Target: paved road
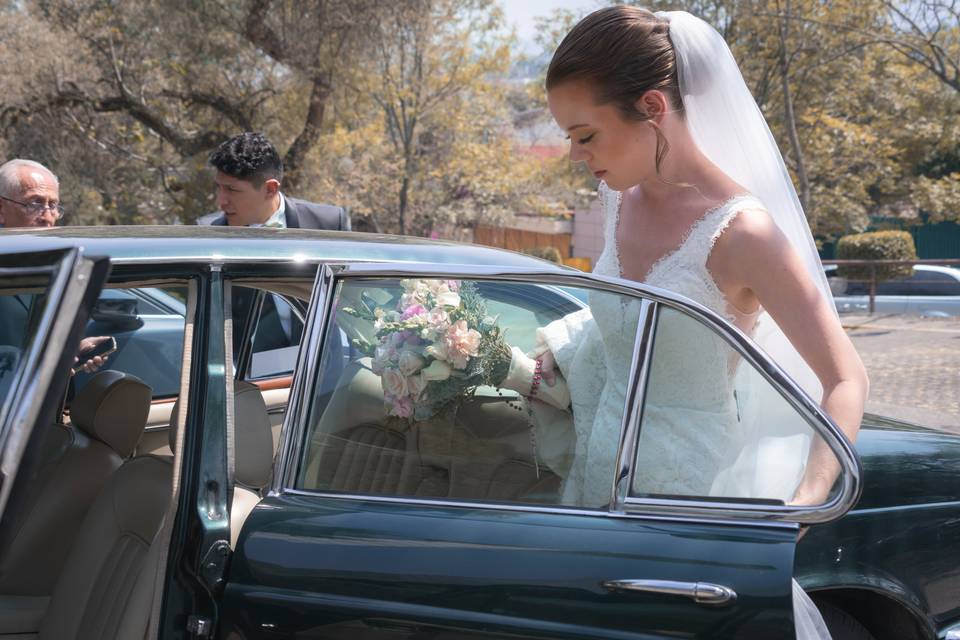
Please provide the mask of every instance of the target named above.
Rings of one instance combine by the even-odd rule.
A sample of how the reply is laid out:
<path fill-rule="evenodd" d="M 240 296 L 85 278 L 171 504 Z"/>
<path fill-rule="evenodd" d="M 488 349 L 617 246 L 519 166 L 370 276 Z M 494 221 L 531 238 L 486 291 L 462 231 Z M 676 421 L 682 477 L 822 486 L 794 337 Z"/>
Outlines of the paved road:
<path fill-rule="evenodd" d="M 960 433 L 960 318 L 924 318 L 913 316 L 843 314 L 841 320 L 864 362 L 871 380 L 871 394 L 867 404 L 868 411 L 954 432 Z"/>

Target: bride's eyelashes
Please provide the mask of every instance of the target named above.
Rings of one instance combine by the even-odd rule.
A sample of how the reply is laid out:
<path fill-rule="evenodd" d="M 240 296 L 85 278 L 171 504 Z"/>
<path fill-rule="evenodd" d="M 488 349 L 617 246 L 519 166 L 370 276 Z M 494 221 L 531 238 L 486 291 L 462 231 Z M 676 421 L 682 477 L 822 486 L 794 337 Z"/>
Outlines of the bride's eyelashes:
<path fill-rule="evenodd" d="M 580 144 L 585 144 L 589 142 L 594 138 L 595 134 L 596 133 L 593 133 L 589 135 L 582 138 L 580 138 L 576 141 Z M 567 141 L 568 140 L 572 140 L 570 136 L 566 136 Z"/>

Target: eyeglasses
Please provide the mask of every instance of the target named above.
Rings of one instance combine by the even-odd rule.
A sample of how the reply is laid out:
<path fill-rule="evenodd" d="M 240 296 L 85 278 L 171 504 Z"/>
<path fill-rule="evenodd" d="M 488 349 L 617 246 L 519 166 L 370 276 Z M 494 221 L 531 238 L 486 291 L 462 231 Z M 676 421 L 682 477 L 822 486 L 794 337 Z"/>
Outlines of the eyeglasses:
<path fill-rule="evenodd" d="M 25 203 L 2 196 L 0 196 L 0 199 L 19 205 L 25 209 L 31 216 L 35 217 L 40 216 L 43 212 L 48 210 L 52 212 L 54 219 L 58 220 L 64 216 L 64 209 L 60 203 L 53 203 L 33 202 Z"/>

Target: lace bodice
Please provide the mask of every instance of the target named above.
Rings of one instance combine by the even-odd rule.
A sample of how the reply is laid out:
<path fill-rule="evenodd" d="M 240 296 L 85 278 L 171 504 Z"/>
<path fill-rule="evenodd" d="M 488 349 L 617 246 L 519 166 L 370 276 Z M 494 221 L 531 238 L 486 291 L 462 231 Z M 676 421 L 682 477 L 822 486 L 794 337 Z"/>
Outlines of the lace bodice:
<path fill-rule="evenodd" d="M 745 314 L 731 306 L 713 278 L 707 267 L 707 260 L 716 241 L 739 212 L 747 208 L 763 208 L 762 204 L 752 195 L 742 193 L 709 210 L 692 226 L 677 248 L 663 256 L 651 266 L 644 281 L 647 284 L 672 291 L 694 300 L 723 316 L 748 333 L 759 312 Z M 607 276 L 623 277 L 616 238 L 622 204 L 622 194 L 608 188 L 605 183 L 601 183 L 599 192 L 604 216 L 604 249 L 595 266 L 594 273 Z"/>
<path fill-rule="evenodd" d="M 658 327 L 654 356 L 654 368 L 648 381 L 634 487 L 636 491 L 661 494 L 709 495 L 713 481 L 730 451 L 737 446 L 731 425 L 735 420 L 731 353 L 724 341 L 691 318 L 664 315 Z M 594 291 L 589 297 L 590 309 L 570 315 L 542 329 L 540 339 L 551 349 L 569 384 L 576 436 L 577 453 L 565 485 L 565 500 L 580 504 L 604 504 L 609 498 L 609 476 L 601 471 L 614 465 L 639 311 L 639 301 Z M 754 197 L 738 196 L 705 213 L 691 228 L 679 246 L 654 264 L 646 277 L 645 283 L 672 291 L 701 303 L 750 333 L 759 313 L 744 314 L 730 306 L 706 266 L 713 245 L 741 209 L 762 206 Z M 623 277 L 616 242 L 621 195 L 601 184 L 601 200 L 605 216 L 605 247 L 593 272 L 604 276 Z"/>

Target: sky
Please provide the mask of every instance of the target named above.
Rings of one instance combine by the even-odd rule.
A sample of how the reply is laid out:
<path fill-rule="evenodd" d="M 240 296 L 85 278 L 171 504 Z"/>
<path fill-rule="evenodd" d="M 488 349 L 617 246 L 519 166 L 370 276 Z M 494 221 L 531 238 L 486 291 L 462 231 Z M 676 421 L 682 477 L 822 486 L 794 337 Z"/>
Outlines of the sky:
<path fill-rule="evenodd" d="M 504 9 L 506 21 L 516 27 L 518 37 L 523 48 L 531 49 L 533 45 L 535 32 L 535 18 L 539 16 L 547 16 L 556 8 L 575 10 L 587 10 L 597 7 L 597 0 L 500 0 L 500 4 Z"/>

